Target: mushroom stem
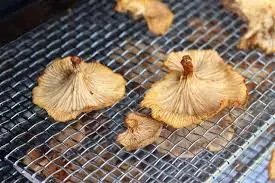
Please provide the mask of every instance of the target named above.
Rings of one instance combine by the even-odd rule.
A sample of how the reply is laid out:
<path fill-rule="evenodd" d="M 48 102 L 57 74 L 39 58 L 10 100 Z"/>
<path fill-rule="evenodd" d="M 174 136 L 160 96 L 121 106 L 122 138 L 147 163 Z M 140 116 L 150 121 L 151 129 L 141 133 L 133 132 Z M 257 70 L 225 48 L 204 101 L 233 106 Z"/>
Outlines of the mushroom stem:
<path fill-rule="evenodd" d="M 71 56 L 71 60 L 73 67 L 73 68 L 77 70 L 78 66 L 81 62 L 81 58 L 77 56 Z"/>
<path fill-rule="evenodd" d="M 133 119 L 128 119 L 126 122 L 128 127 L 132 130 L 138 126 L 138 121 Z"/>
<path fill-rule="evenodd" d="M 184 71 L 183 72 L 183 76 L 187 76 L 193 73 L 193 66 L 191 57 L 188 55 L 186 55 L 182 57 L 181 63 L 183 67 Z"/>

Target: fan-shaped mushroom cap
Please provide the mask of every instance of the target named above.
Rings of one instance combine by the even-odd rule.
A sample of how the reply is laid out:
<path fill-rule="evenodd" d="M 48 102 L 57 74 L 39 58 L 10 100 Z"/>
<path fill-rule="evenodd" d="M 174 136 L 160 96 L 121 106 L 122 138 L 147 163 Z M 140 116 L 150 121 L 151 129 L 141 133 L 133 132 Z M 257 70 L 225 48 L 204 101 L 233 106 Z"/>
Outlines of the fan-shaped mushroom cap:
<path fill-rule="evenodd" d="M 161 132 L 162 126 L 162 124 L 141 114 L 137 113 L 129 113 L 126 118 L 125 120 L 125 124 L 126 124 L 128 129 L 124 132 L 118 135 L 117 140 L 118 142 L 124 146 L 127 151 L 135 150 L 139 148 L 141 148 L 153 143 L 159 136 Z"/>
<path fill-rule="evenodd" d="M 267 54 L 275 53 L 275 0 L 223 0 L 224 5 L 234 12 L 241 16 L 244 20 L 248 22 L 248 29 L 242 38 L 239 45 L 240 49 L 245 49 L 249 48 L 258 47 L 262 48 Z"/>
<path fill-rule="evenodd" d="M 45 109 L 55 120 L 64 122 L 76 118 L 81 113 L 104 108 L 112 105 L 123 97 L 125 93 L 125 81 L 121 75 L 114 73 L 108 68 L 99 63 L 91 62 L 93 63 L 85 63 L 78 57 L 71 56 L 61 59 L 57 59 L 45 69 L 44 73 L 38 78 L 38 86 L 33 89 L 33 103 Z"/>
<path fill-rule="evenodd" d="M 117 0 L 117 4 L 116 5 L 115 10 L 122 13 L 130 12 L 136 20 L 139 16 L 144 16 L 145 19 L 147 23 L 149 30 L 153 33 L 157 35 L 163 35 L 167 32 L 173 21 L 173 14 L 165 4 L 159 0 Z"/>
<path fill-rule="evenodd" d="M 224 63 L 222 59 L 216 51 L 208 50 L 200 50 L 202 51 L 190 50 L 192 51 L 174 52 L 170 54 L 164 64 L 173 72 L 166 75 L 164 79 L 155 83 L 147 92 L 141 104 L 142 107 L 147 107 L 151 109 L 152 117 L 158 121 L 162 121 L 175 128 L 180 128 L 199 123 L 205 119 L 209 118 L 216 114 L 227 106 L 232 106 L 241 107 L 247 104 L 247 89 L 244 83 L 244 78 L 238 73 L 233 71 L 231 67 Z"/>

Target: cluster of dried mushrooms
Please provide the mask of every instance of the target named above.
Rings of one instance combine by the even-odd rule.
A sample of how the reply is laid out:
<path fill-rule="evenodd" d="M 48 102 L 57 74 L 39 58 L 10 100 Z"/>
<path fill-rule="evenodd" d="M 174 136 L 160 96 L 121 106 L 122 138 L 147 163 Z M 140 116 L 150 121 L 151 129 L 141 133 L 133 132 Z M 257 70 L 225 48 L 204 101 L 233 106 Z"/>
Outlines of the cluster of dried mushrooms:
<path fill-rule="evenodd" d="M 149 29 L 153 34 L 158 35 L 163 35 L 167 32 L 173 21 L 174 14 L 173 16 L 173 14 L 165 4 L 159 0 L 117 0 L 117 3 L 115 9 L 117 12 L 124 13 L 130 12 L 135 20 L 142 16 L 144 17 L 147 23 Z"/>
<path fill-rule="evenodd" d="M 43 74 L 38 79 L 38 86 L 33 89 L 33 103 L 45 109 L 51 117 L 58 121 L 64 122 L 76 118 L 81 113 L 104 108 L 112 105 L 124 97 L 125 91 L 125 85 L 126 83 L 124 79 L 121 75 L 115 73 L 104 65 L 95 62 L 89 63 L 82 61 L 82 59 L 76 56 L 69 56 L 61 59 L 57 59 L 45 69 Z"/>
<path fill-rule="evenodd" d="M 262 48 L 267 54 L 275 53 L 275 0 L 223 0 L 224 5 L 232 11 L 236 13 L 244 20 L 248 23 L 248 30 L 242 38 L 239 45 L 240 48 L 243 49 L 258 47 Z"/>
<path fill-rule="evenodd" d="M 144 147 L 154 142 L 158 144 L 158 151 L 161 153 L 169 153 L 172 157 L 189 158 L 206 148 L 213 152 L 221 151 L 234 136 L 234 130 L 231 125 L 233 120 L 228 116 L 219 112 L 228 107 L 245 107 L 247 103 L 248 97 L 247 88 L 244 82 L 244 78 L 223 61 L 216 51 L 210 50 L 192 50 L 188 51 L 174 52 L 169 54 L 164 64 L 170 71 L 163 80 L 156 82 L 147 92 L 140 106 L 151 109 L 151 115 L 155 120 L 137 113 L 130 113 L 125 120 L 128 129 L 124 132 L 118 135 L 117 141 L 125 147 L 129 151 Z M 165 128 L 161 131 L 163 123 L 170 126 Z M 201 123 L 204 120 L 211 118 L 211 122 L 205 121 Z M 174 128 L 182 128 L 180 129 L 172 129 Z M 200 124 L 200 126 L 195 125 Z"/>

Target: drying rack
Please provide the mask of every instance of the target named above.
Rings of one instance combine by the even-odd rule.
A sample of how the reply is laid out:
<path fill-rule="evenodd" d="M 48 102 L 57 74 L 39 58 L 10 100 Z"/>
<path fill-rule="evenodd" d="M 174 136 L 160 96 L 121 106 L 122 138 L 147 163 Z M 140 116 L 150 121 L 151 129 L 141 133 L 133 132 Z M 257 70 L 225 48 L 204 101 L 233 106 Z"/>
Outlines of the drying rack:
<path fill-rule="evenodd" d="M 246 24 L 239 18 L 223 8 L 220 1 L 214 0 L 171 0 L 166 2 L 175 14 L 174 24 L 170 30 L 165 36 L 157 37 L 148 32 L 145 21 L 134 22 L 129 16 L 113 12 L 115 1 L 105 0 L 100 1 L 92 0 L 84 0 L 79 2 L 65 13 L 46 22 L 14 41 L 0 48 L 0 130 L 0 148 L 2 157 L 6 164 L 12 165 L 16 174 L 20 173 L 33 182 L 61 182 L 53 176 L 44 177 L 30 169 L 22 163 L 29 149 L 36 148 L 44 148 L 46 152 L 50 150 L 48 143 L 56 134 L 77 123 L 81 123 L 86 130 L 84 139 L 76 146 L 59 155 L 68 162 L 74 164 L 76 159 L 83 159 L 86 165 L 75 165 L 79 168 L 69 172 L 68 181 L 72 176 L 80 182 L 198 182 L 206 181 L 221 182 L 241 181 L 245 180 L 252 168 L 259 164 L 264 152 L 270 152 L 273 147 L 274 135 L 274 115 L 275 109 L 274 94 L 274 54 L 267 56 L 258 50 L 241 51 L 236 46 L 240 37 L 246 28 Z M 138 105 L 147 89 L 156 81 L 163 77 L 166 71 L 162 68 L 162 62 L 166 54 L 172 51 L 179 51 L 184 49 L 213 49 L 219 52 L 226 62 L 245 77 L 249 90 L 249 103 L 246 110 L 232 109 L 226 112 L 234 117 L 234 123 L 235 135 L 221 152 L 215 153 L 208 151 L 206 147 L 202 152 L 189 159 L 174 158 L 166 154 L 158 153 L 156 143 L 132 152 L 128 152 L 115 142 L 116 135 L 124 130 L 123 120 L 129 111 L 142 111 Z M 82 114 L 79 118 L 68 123 L 56 123 L 49 117 L 45 111 L 32 104 L 31 93 L 32 89 L 36 84 L 36 79 L 45 68 L 50 61 L 57 57 L 62 57 L 69 55 L 78 55 L 89 61 L 97 60 L 119 73 L 127 80 L 127 90 L 125 98 L 111 107 L 103 110 Z M 84 179 L 77 176 L 79 172 L 85 173 Z M 250 157 L 252 151 L 253 157 Z"/>

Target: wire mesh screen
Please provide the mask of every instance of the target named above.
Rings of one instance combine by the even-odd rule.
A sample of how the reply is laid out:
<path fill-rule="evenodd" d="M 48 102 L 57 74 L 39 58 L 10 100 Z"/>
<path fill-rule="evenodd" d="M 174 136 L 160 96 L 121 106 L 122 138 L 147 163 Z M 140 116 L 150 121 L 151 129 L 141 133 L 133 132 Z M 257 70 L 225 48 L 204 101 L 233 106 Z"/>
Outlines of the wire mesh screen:
<path fill-rule="evenodd" d="M 213 0 L 206 1 L 200 0 L 171 0 L 166 2 L 175 14 L 174 24 L 168 34 L 162 37 L 153 36 L 148 32 L 144 21 L 134 21 L 126 15 L 115 13 L 113 9 L 115 2 L 107 0 L 97 1 L 87 1 L 83 0 L 66 13 L 45 23 L 11 43 L 6 45 L 0 49 L 1 60 L 0 67 L 0 84 L 1 152 L 14 167 L 31 181 L 78 182 L 178 182 L 186 181 L 195 182 L 214 180 L 230 165 L 274 123 L 274 64 L 274 55 L 266 56 L 255 50 L 243 51 L 236 48 L 240 36 L 246 27 L 240 19 L 224 9 L 219 1 Z M 161 65 L 167 53 L 185 49 L 214 49 L 230 64 L 246 78 L 249 91 L 249 102 L 247 110 L 233 109 L 223 112 L 221 116 L 213 120 L 211 124 L 219 124 L 226 116 L 230 116 L 234 122 L 228 126 L 234 128 L 234 137 L 228 141 L 221 151 L 215 153 L 208 150 L 209 141 L 203 144 L 196 143 L 198 139 L 189 140 L 186 146 L 182 147 L 182 153 L 188 152 L 190 156 L 186 158 L 179 156 L 172 156 L 170 150 L 160 153 L 158 144 L 153 144 L 139 150 L 128 152 L 115 142 L 117 134 L 125 129 L 123 122 L 126 114 L 131 111 L 149 112 L 139 108 L 139 103 L 143 98 L 145 92 L 154 82 L 162 78 L 166 72 Z M 37 78 L 51 60 L 57 57 L 62 57 L 69 55 L 78 55 L 89 61 L 97 60 L 124 76 L 127 81 L 127 93 L 123 100 L 106 109 L 83 114 L 76 120 L 66 123 L 58 123 L 49 118 L 45 111 L 32 104 L 31 93 Z M 196 128 L 203 128 L 206 121 L 194 129 L 186 128 L 185 137 L 196 132 Z M 204 136 L 210 129 L 206 129 L 198 136 Z M 193 146 L 198 146 L 200 151 L 193 151 Z M 176 129 L 171 134 L 177 133 Z"/>

